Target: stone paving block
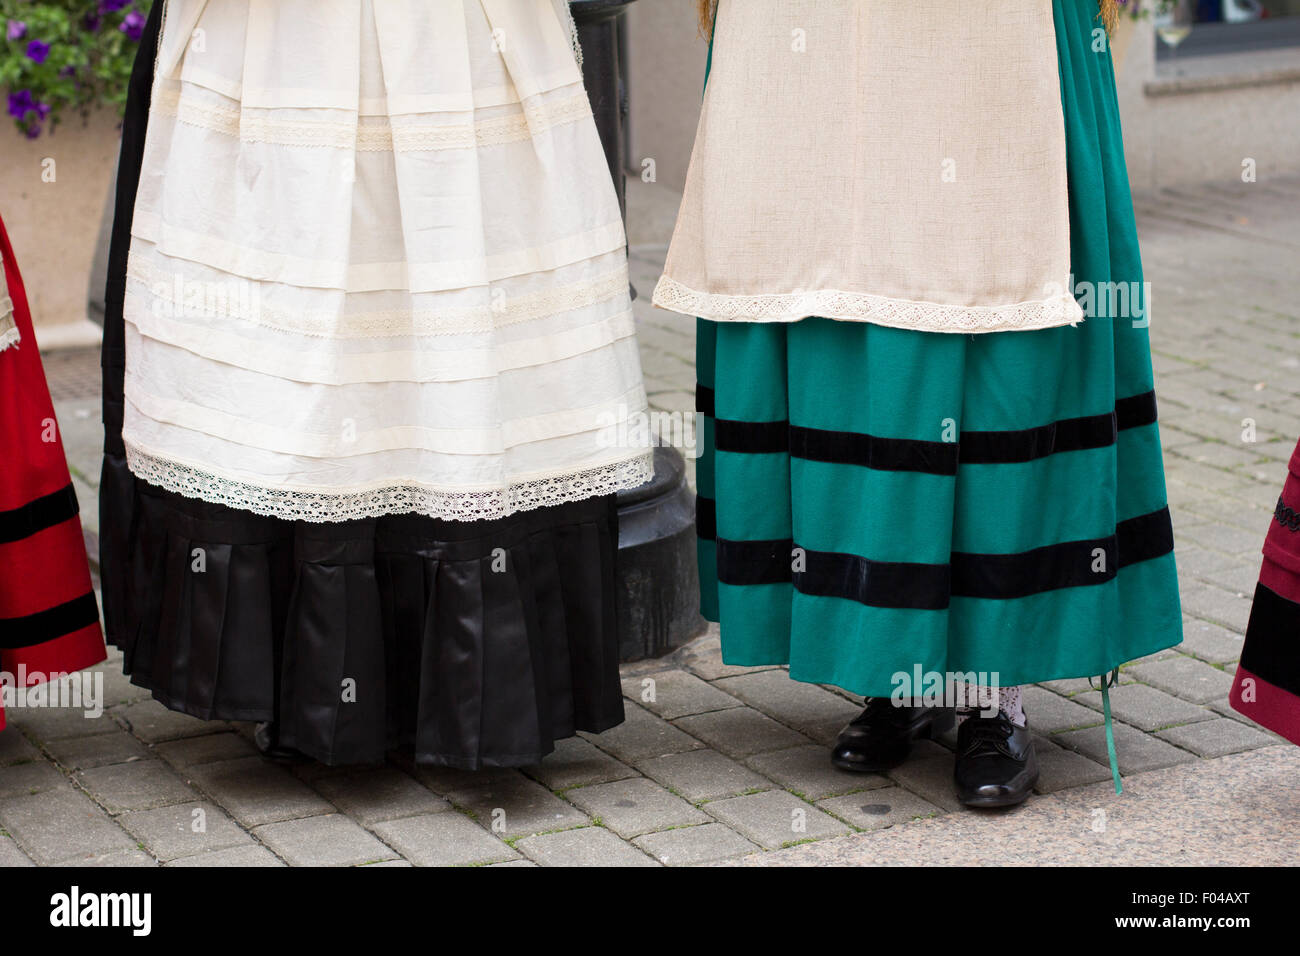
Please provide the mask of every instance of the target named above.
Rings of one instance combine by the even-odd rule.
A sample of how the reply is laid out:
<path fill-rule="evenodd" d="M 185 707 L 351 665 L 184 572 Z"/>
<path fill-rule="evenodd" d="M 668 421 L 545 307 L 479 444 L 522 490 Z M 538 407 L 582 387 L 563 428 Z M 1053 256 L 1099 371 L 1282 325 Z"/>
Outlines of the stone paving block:
<path fill-rule="evenodd" d="M 524 769 L 527 774 L 552 790 L 565 790 L 572 787 L 607 782 L 636 775 L 637 771 L 605 753 L 587 740 L 577 737 L 556 741 L 555 751 L 544 759 L 540 764 Z"/>
<path fill-rule="evenodd" d="M 6 835 L 0 834 L 0 867 L 30 867 L 35 865 L 31 859 L 20 850 L 12 838 Z"/>
<path fill-rule="evenodd" d="M 1201 528 L 1194 543 L 1223 555 L 1232 555 L 1231 559 L 1220 557 L 1219 566 L 1238 564 L 1253 552 L 1258 553 L 1262 537 L 1268 526 L 1271 512 L 1255 506 L 1260 502 L 1234 498 L 1231 489 L 1235 486 L 1226 480 L 1216 489 L 1217 493 L 1188 503 L 1188 511 L 1206 520 L 1208 525 Z M 1276 466 L 1269 460 L 1262 466 L 1254 464 L 1262 459 L 1258 454 L 1252 454 L 1253 462 L 1246 462 L 1240 470 L 1252 474 L 1261 470 L 1269 471 Z M 1225 539 L 1219 537 L 1226 530 L 1242 536 Z M 1275 487 L 1281 487 L 1280 475 Z M 1254 537 L 1253 548 L 1247 544 Z M 1208 564 L 1206 569 L 1211 569 L 1216 565 Z M 1216 539 L 1218 543 L 1206 543 Z"/>
<path fill-rule="evenodd" d="M 625 706 L 626 716 L 624 723 L 598 735 L 580 733 L 581 737 L 593 743 L 602 750 L 627 763 L 634 763 L 641 759 L 702 748 L 700 741 L 637 705 L 627 702 Z"/>
<path fill-rule="evenodd" d="M 90 716 L 83 710 L 66 707 L 25 707 L 8 709 L 6 716 L 10 726 L 21 728 L 23 733 L 42 743 L 65 738 L 84 737 L 111 733 L 121 729 L 107 710 L 96 716 Z"/>
<path fill-rule="evenodd" d="M 42 760 L 10 766 L 0 773 L 0 799 L 41 793 L 68 786 L 68 779 L 52 765 Z"/>
<path fill-rule="evenodd" d="M 569 790 L 565 795 L 569 800 L 606 828 L 624 838 L 631 838 L 649 832 L 674 827 L 708 822 L 709 818 L 689 803 L 653 782 L 641 777 Z"/>
<path fill-rule="evenodd" d="M 774 790 L 757 794 L 747 795 L 712 802 L 705 805 L 706 811 L 720 821 L 766 849 L 776 849 L 790 844 L 842 835 L 851 831 L 847 825 L 787 792 Z"/>
<path fill-rule="evenodd" d="M 160 760 L 147 759 L 86 770 L 78 773 L 75 779 L 112 814 L 148 809 L 186 802 L 197 802 L 200 796 Z"/>
<path fill-rule="evenodd" d="M 0 733 L 0 768 L 16 764 L 43 759 L 40 751 L 36 748 L 23 736 L 21 732 L 16 729 L 6 733 Z"/>
<path fill-rule="evenodd" d="M 860 830 L 875 830 L 919 819 L 924 819 L 944 813 L 943 809 L 900 787 L 891 786 L 873 790 L 830 798 L 818 802 L 817 806 Z"/>
<path fill-rule="evenodd" d="M 677 828 L 644 835 L 631 841 L 665 866 L 684 866 L 701 865 L 744 856 L 762 849 L 734 831 L 718 823 L 708 823 L 703 825 Z"/>
<path fill-rule="evenodd" d="M 1143 663 L 1148 663 L 1172 658 L 1178 656 L 1180 652 L 1173 647 L 1157 651 L 1121 665 L 1121 674 L 1124 674 L 1128 668 Z"/>
<path fill-rule="evenodd" d="M 1253 595 L 1258 580 L 1259 568 L 1258 562 L 1226 564 L 1205 578 L 1206 582 L 1235 594 L 1247 596 Z"/>
<path fill-rule="evenodd" d="M 1175 552 L 1179 577 L 1185 581 L 1190 578 L 1202 580 L 1211 578 L 1225 565 L 1235 560 L 1220 553 L 1189 544 L 1184 546 L 1181 542 L 1176 542 Z M 1189 505 L 1189 510 L 1195 506 Z"/>
<path fill-rule="evenodd" d="M 45 747 L 56 761 L 67 770 L 84 770 L 148 758 L 149 750 L 131 735 L 116 727 L 113 732 L 89 737 L 63 738 L 46 742 Z"/>
<path fill-rule="evenodd" d="M 451 793 L 447 798 L 455 805 L 471 812 L 480 824 L 502 839 L 511 840 L 522 836 L 586 825 L 590 822 L 586 816 L 539 784 L 521 775 L 517 775 L 512 779 Z"/>
<path fill-rule="evenodd" d="M 484 864 L 514 859 L 519 856 L 511 847 L 462 814 L 452 812 L 409 817 L 377 824 L 373 829 L 381 839 L 416 866 L 443 866 Z"/>
<path fill-rule="evenodd" d="M 340 814 L 331 814 L 264 825 L 253 830 L 253 834 L 278 855 L 294 866 L 351 866 L 396 858 L 396 854 L 350 818 Z"/>
<path fill-rule="evenodd" d="M 156 860 L 145 851 L 138 849 L 130 849 L 87 854 L 81 857 L 60 861 L 53 865 L 60 866 L 107 868 L 138 867 L 153 867 L 158 865 Z"/>
<path fill-rule="evenodd" d="M 1232 708 L 1226 698 L 1214 701 L 1206 705 L 1217 714 L 1224 717 L 1229 718 L 1251 727 L 1259 728 L 1260 725 L 1248 717 Z"/>
<path fill-rule="evenodd" d="M 392 768 L 376 768 L 349 774 L 318 778 L 313 784 L 316 790 L 340 810 L 367 826 L 386 820 L 450 810 L 450 804 L 406 774 Z"/>
<path fill-rule="evenodd" d="M 741 757 L 763 752 L 787 748 L 809 742 L 806 737 L 751 708 L 746 707 L 681 718 L 677 722 L 678 727 L 723 753 L 735 757 Z"/>
<path fill-rule="evenodd" d="M 629 867 L 659 866 L 658 861 L 630 844 L 625 842 L 604 827 L 593 826 L 530 837 L 518 842 L 515 847 L 541 866 L 573 867 L 580 866 Z"/>
<path fill-rule="evenodd" d="M 1179 455 L 1187 458 L 1195 462 L 1209 464 L 1216 467 L 1232 470 L 1251 465 L 1260 457 L 1252 446 L 1234 445 L 1219 441 L 1203 441 L 1196 443 L 1179 446 Z"/>
<path fill-rule="evenodd" d="M 706 681 L 715 681 L 720 678 L 737 676 L 775 668 L 775 666 L 747 667 L 725 664 L 722 658 L 719 625 L 711 622 L 705 635 L 687 645 L 674 654 L 672 659 Z"/>
<path fill-rule="evenodd" d="M 1045 734 L 1092 725 L 1099 720 L 1098 716 L 1078 702 L 1083 695 L 1073 698 L 1067 698 L 1039 686 L 1028 686 L 1022 690 L 1022 703 L 1026 716 L 1027 726 L 1033 731 Z"/>
<path fill-rule="evenodd" d="M 713 750 L 700 750 L 654 758 L 641 762 L 638 766 L 643 773 L 692 803 L 740 794 L 749 791 L 773 788 L 772 781 L 758 773 Z"/>
<path fill-rule="evenodd" d="M 235 824 L 219 807 L 203 801 L 123 814 L 117 821 L 138 840 L 151 855 L 164 862 L 217 850 L 253 844 L 252 838 Z"/>
<path fill-rule="evenodd" d="M 187 775 L 193 783 L 224 808 L 244 827 L 253 827 L 268 823 L 331 812 L 334 808 L 284 769 L 257 756 L 203 764 L 189 768 Z"/>
<path fill-rule="evenodd" d="M 670 721 L 679 717 L 742 706 L 740 701 L 698 677 L 683 670 L 667 670 L 626 678 L 622 681 L 623 692 L 626 697 L 655 714 Z"/>
<path fill-rule="evenodd" d="M 1225 698 L 1228 694 L 1232 683 L 1232 674 L 1215 668 L 1191 657 L 1181 656 L 1170 660 L 1134 666 L 1130 671 L 1140 680 L 1185 700 L 1202 704 Z"/>
<path fill-rule="evenodd" d="M 802 733 L 820 743 L 830 744 L 845 725 L 860 713 L 861 708 L 817 685 L 791 680 L 783 670 L 771 670 L 719 680 L 716 685 L 784 725 Z"/>
<path fill-rule="evenodd" d="M 1121 774 L 1137 773 L 1171 766 L 1196 759 L 1193 754 L 1173 746 L 1166 742 L 1116 721 L 1113 726 L 1117 758 Z M 1056 735 L 1052 740 L 1109 768 L 1104 728 L 1100 726 Z"/>
<path fill-rule="evenodd" d="M 158 755 L 178 769 L 182 769 L 202 764 L 257 755 L 256 747 L 241 734 L 233 732 L 219 732 L 160 743 L 154 748 Z"/>
<path fill-rule="evenodd" d="M 388 868 L 392 867 L 405 868 L 409 868 L 413 866 L 408 860 L 397 859 L 385 860 L 373 863 L 363 864 L 367 868 Z M 511 866 L 513 862 L 498 864 L 487 864 L 490 866 Z"/>
<path fill-rule="evenodd" d="M 1147 732 L 1170 726 L 1212 719 L 1214 714 L 1206 708 L 1171 695 L 1155 687 L 1144 684 L 1130 684 L 1110 689 L 1110 699 L 1113 718 Z M 1099 691 L 1090 691 L 1073 699 L 1094 711 L 1094 724 L 1101 720 L 1104 702 Z"/>
<path fill-rule="evenodd" d="M 1088 678 L 1072 678 L 1048 681 L 1036 685 L 1060 695 L 1070 698 L 1080 693 L 1086 692 L 1091 686 Z M 1120 672 L 1121 683 L 1125 682 L 1124 671 Z"/>
<path fill-rule="evenodd" d="M 223 721 L 202 721 L 188 715 L 170 710 L 154 700 L 150 699 L 116 708 L 112 711 L 126 721 L 134 735 L 149 743 L 213 733 L 229 726 Z"/>
<path fill-rule="evenodd" d="M 1183 612 L 1192 616 L 1213 621 L 1243 634 L 1248 622 L 1253 592 L 1245 593 L 1231 592 L 1209 584 L 1195 583 L 1190 586 L 1185 585 L 1179 589 Z"/>
<path fill-rule="evenodd" d="M 521 776 L 521 770 L 513 768 L 485 768 L 475 771 L 462 770 L 458 768 L 422 766 L 411 765 L 408 761 L 397 761 L 398 765 L 422 784 L 438 795 L 444 796 L 457 791 L 485 785 L 509 781 Z"/>
<path fill-rule="evenodd" d="M 251 845 L 198 854 L 174 860 L 164 864 L 170 867 L 229 867 L 233 868 L 252 867 L 275 867 L 286 865 L 269 850 L 259 845 Z"/>
<path fill-rule="evenodd" d="M 748 757 L 747 764 L 782 786 L 809 801 L 820 801 L 826 797 L 889 786 L 891 781 L 882 774 L 848 772 L 831 765 L 828 748 L 820 745 L 804 745 Z"/>
<path fill-rule="evenodd" d="M 1040 769 L 1039 779 L 1034 789 L 1036 793 L 1045 794 L 1107 780 L 1111 776 L 1108 768 L 1074 751 L 1063 748 L 1044 738 L 1036 736 L 1034 740 L 1036 754 Z"/>
<path fill-rule="evenodd" d="M 0 824 L 29 856 L 42 865 L 69 860 L 83 860 L 103 852 L 135 848 L 135 843 L 99 806 L 83 794 L 69 786 L 52 791 L 0 800 Z"/>
<path fill-rule="evenodd" d="M 1224 664 L 1236 661 L 1240 656 L 1243 640 L 1243 636 L 1218 624 L 1196 619 L 1185 619 L 1183 629 L 1184 638 L 1179 650 L 1213 664 Z"/>
<path fill-rule="evenodd" d="M 887 775 L 894 781 L 922 797 L 928 802 L 948 811 L 957 811 L 965 809 L 957 798 L 953 780 L 955 759 L 951 753 L 944 756 L 925 757 L 918 759 L 914 757 L 901 766 L 889 771 Z"/>
<path fill-rule="evenodd" d="M 1211 758 L 1271 745 L 1278 741 L 1275 737 L 1242 723 L 1223 717 L 1219 717 L 1205 722 L 1167 729 L 1158 733 L 1157 736 L 1202 757 Z"/>
<path fill-rule="evenodd" d="M 107 662 L 95 671 L 103 674 L 103 688 L 102 701 L 104 707 L 110 708 L 139 700 L 150 699 L 152 694 L 146 689 L 133 684 L 123 672 L 119 662 Z"/>

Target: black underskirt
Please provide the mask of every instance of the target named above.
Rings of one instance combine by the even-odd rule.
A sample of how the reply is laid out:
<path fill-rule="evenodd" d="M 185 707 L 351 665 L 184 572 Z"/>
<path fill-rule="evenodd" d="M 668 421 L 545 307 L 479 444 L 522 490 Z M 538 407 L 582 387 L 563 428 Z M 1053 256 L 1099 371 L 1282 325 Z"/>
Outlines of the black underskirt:
<path fill-rule="evenodd" d="M 105 447 L 100 489 L 100 561 L 106 636 L 124 652 L 124 672 L 167 707 L 204 719 L 276 722 L 280 743 L 328 764 L 378 763 L 390 749 L 412 752 L 418 762 L 469 768 L 534 764 L 576 730 L 599 732 L 623 721 L 614 605 L 617 517 L 614 495 L 528 511 L 494 521 L 452 522 L 412 514 L 334 523 L 285 521 L 185 497 L 138 480 L 127 468 L 122 438 L 124 359 L 123 303 L 131 224 L 146 129 L 162 3 L 152 8 L 133 71 L 123 132 L 109 266 L 103 350 Z"/>

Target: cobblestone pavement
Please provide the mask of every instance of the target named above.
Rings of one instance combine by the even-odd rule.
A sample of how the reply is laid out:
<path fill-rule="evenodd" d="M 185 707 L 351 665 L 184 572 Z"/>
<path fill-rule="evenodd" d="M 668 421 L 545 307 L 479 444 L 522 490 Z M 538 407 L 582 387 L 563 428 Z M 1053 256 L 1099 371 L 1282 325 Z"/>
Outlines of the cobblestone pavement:
<path fill-rule="evenodd" d="M 1011 814 L 965 812 L 953 801 L 951 741 L 922 744 L 907 765 L 886 775 L 847 775 L 828 765 L 827 745 L 860 704 L 837 689 L 791 682 L 781 669 L 724 666 L 715 629 L 668 659 L 626 666 L 627 722 L 613 731 L 566 740 L 539 767 L 474 773 L 416 768 L 400 762 L 365 770 L 275 765 L 256 755 L 248 726 L 199 721 L 169 712 L 123 678 L 116 656 L 104 668 L 107 711 L 94 721 L 63 709 L 12 709 L 10 730 L 0 735 L 0 864 L 98 863 L 108 865 L 561 865 L 568 864 L 685 865 L 718 862 L 971 860 L 962 848 L 1013 846 L 1020 862 L 1086 860 L 1075 809 L 1086 823 L 1109 787 L 1099 694 L 1079 679 L 1027 688 L 1026 703 L 1043 768 L 1037 796 Z M 1290 284 L 1300 247 L 1300 180 L 1273 184 L 1218 184 L 1141 199 L 1138 204 L 1148 280 L 1152 283 L 1157 383 L 1185 615 L 1183 645 L 1126 667 L 1113 698 L 1120 765 L 1132 797 L 1113 798 L 1117 813 L 1154 804 L 1174 811 L 1146 861 L 1186 860 L 1182 827 L 1217 810 L 1193 809 L 1200 780 L 1246 779 L 1288 795 L 1274 809 L 1293 825 L 1300 810 L 1292 749 L 1228 709 L 1225 699 L 1248 615 L 1260 548 L 1300 423 L 1300 320 Z M 648 387 L 657 409 L 688 412 L 693 406 L 693 321 L 649 307 L 675 206 L 671 193 L 633 182 L 630 195 L 636 308 Z M 100 436 L 95 362 L 66 355 L 50 363 L 60 416 L 88 527 L 94 529 Z M 1232 851 L 1247 861 L 1277 861 L 1276 833 L 1237 832 Z M 1216 859 L 1213 827 L 1203 858 Z"/>

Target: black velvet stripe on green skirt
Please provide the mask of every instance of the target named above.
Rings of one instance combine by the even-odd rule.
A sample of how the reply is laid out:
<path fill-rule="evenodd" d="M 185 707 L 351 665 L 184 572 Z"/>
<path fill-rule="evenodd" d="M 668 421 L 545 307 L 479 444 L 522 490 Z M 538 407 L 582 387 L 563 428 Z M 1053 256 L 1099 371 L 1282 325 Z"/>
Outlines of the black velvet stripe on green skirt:
<path fill-rule="evenodd" d="M 836 685 L 867 696 L 889 696 L 900 673 L 981 674 L 1002 685 L 1095 675 L 1181 642 L 1181 619 L 1156 413 L 1141 265 L 1125 166 L 1110 57 L 1091 50 L 1095 3 L 1057 0 L 1055 11 L 1067 137 L 1073 274 L 1088 318 L 1074 327 L 977 335 L 931 333 L 815 318 L 789 324 L 698 322 L 698 408 L 702 415 L 698 519 L 702 611 L 721 625 L 724 660 L 741 665 L 788 663 L 793 679 Z"/>

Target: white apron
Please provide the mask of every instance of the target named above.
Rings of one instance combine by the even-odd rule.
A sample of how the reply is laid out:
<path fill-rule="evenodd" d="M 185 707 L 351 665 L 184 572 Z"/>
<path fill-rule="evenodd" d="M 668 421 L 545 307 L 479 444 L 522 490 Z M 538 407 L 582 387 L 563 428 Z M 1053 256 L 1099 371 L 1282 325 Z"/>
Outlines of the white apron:
<path fill-rule="evenodd" d="M 618 426 L 646 408 L 630 304 L 620 211 L 577 66 L 564 3 L 552 0 L 170 0 L 164 22 L 133 227 L 127 285 L 124 441 L 133 474 L 175 492 L 280 518 L 331 521 L 410 512 L 458 520 L 487 519 L 636 486 L 651 477 L 650 450 L 610 439 L 640 431 Z"/>
<path fill-rule="evenodd" d="M 708 84 L 679 217 L 654 304 L 716 321 L 794 321 L 811 315 L 936 332 L 988 332 L 1071 324 L 1083 317 L 1070 291 L 1070 251 L 1064 126 L 1051 0 L 991 0 L 960 4 L 945 0 L 720 0 Z"/>

